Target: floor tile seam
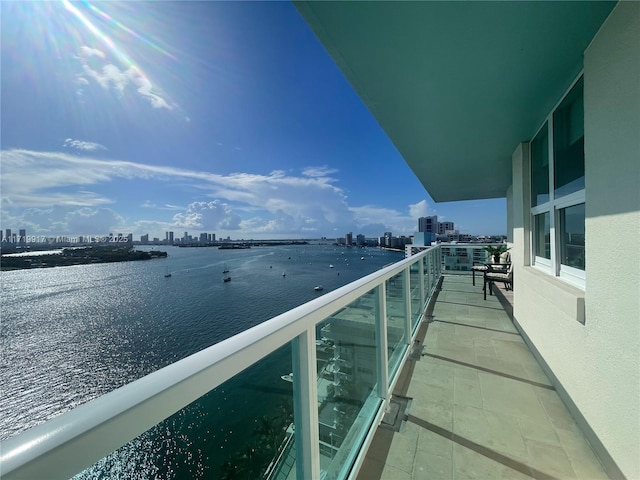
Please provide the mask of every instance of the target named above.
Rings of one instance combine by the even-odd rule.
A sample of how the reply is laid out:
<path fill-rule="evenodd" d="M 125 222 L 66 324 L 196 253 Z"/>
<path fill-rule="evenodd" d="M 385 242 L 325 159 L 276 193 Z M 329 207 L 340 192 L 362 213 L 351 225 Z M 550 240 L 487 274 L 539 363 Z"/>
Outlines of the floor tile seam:
<path fill-rule="evenodd" d="M 419 437 L 419 441 L 416 453 L 419 451 L 421 452 L 433 454 L 435 456 L 447 459 L 450 461 L 452 460 L 453 450 L 453 446 L 454 442 L 449 439 L 435 433 L 430 430 L 422 428 L 420 432 L 429 432 L 437 436 L 437 442 L 446 442 L 447 447 L 449 451 L 445 456 L 428 448 L 422 449 L 420 439 L 423 437 Z M 433 438 L 431 442 L 435 441 Z"/>
<path fill-rule="evenodd" d="M 495 311 L 505 311 L 500 304 L 496 302 L 496 307 L 490 306 L 495 302 L 490 302 L 489 306 L 479 306 L 471 305 L 464 303 L 456 302 L 452 302 L 445 300 L 439 299 L 436 303 L 435 309 L 437 309 L 438 303 L 446 305 L 453 305 L 451 306 L 459 305 L 470 308 L 489 309 Z"/>
<path fill-rule="evenodd" d="M 407 420 L 435 433 L 467 449 L 492 461 L 517 471 L 532 478 L 543 480 L 559 480 L 559 479 L 523 463 L 517 459 L 484 446 L 455 433 L 453 429 L 449 430 L 409 414 Z M 452 457 L 452 467 L 455 469 L 456 456 L 454 451 Z"/>
<path fill-rule="evenodd" d="M 425 409 L 427 410 L 433 407 L 444 407 L 446 410 L 453 406 L 453 402 L 440 399 L 429 398 L 428 396 L 422 396 L 419 398 L 414 398 L 410 409 L 406 413 L 405 415 L 411 415 L 413 411 Z M 453 414 L 453 409 L 450 409 L 451 413 Z"/>
<path fill-rule="evenodd" d="M 551 425 L 559 439 L 560 443 L 566 452 L 569 452 L 576 449 L 585 448 L 590 452 L 594 459 L 596 459 L 598 464 L 600 464 L 600 462 L 597 458 L 591 446 L 586 439 L 582 433 L 570 432 L 579 436 L 579 438 L 568 442 L 567 441 L 563 441 L 562 437 L 558 434 L 558 430 L 552 423 Z"/>
<path fill-rule="evenodd" d="M 575 421 L 575 420 L 562 401 L 556 391 L 554 391 L 556 400 L 559 402 L 559 406 L 562 411 L 563 417 L 568 417 L 573 423 L 575 429 L 570 428 L 570 429 L 561 428 L 555 424 L 564 420 L 564 418 L 557 418 L 551 414 L 545 402 L 540 395 L 541 392 L 536 390 L 536 395 L 541 406 L 547 417 L 550 424 L 553 428 L 561 443 L 561 444 L 565 445 L 557 431 L 559 430 L 579 436 L 582 440 L 586 442 L 586 440 L 582 431 Z"/>
<path fill-rule="evenodd" d="M 565 456 L 569 463 L 570 468 L 574 475 L 575 480 L 580 478 L 574 468 L 570 458 L 567 454 L 567 453 L 563 448 L 562 450 L 565 455 Z M 552 445 L 536 440 L 529 440 L 529 442 L 536 442 L 544 445 L 552 449 L 553 449 L 557 450 L 557 446 Z M 531 457 L 533 456 L 530 450 L 529 445 L 526 441 L 525 446 L 527 450 L 529 456 Z M 541 461 L 544 462 L 544 459 Z M 566 478 L 568 477 L 564 477 L 562 478 Z"/>
<path fill-rule="evenodd" d="M 587 477 L 580 475 L 576 468 L 576 464 L 580 466 L 584 466 L 584 461 L 580 461 L 577 459 L 574 460 L 572 456 L 569 456 L 568 452 L 565 450 L 566 453 L 574 472 L 575 472 L 576 476 L 579 480 L 594 480 L 591 476 Z M 597 457 L 592 452 L 592 459 L 597 465 L 601 471 L 603 479 L 607 479 L 610 477 L 606 473 L 602 465 Z M 591 469 L 593 467 L 589 465 L 587 468 Z"/>
<path fill-rule="evenodd" d="M 561 445 L 560 440 L 554 428 L 554 434 L 558 441 L 559 445 L 556 445 L 550 444 L 541 440 L 528 438 L 524 435 L 523 428 L 521 423 L 522 417 L 514 416 L 516 420 L 522 441 L 525 447 L 525 450 L 528 458 L 528 462 L 530 466 L 535 467 L 536 463 L 528 445 L 528 441 L 536 441 L 544 444 L 552 448 L 558 448 L 558 446 L 564 451 L 565 455 L 569 459 L 567 453 Z M 550 426 L 552 424 L 549 422 Z"/>
<path fill-rule="evenodd" d="M 560 446 L 567 454 L 567 451 L 556 430 L 548 417 L 547 413 L 543 410 L 548 422 L 549 428 L 550 426 L 557 441 L 557 444 L 548 444 L 551 446 Z M 547 443 L 542 440 L 536 439 L 525 436 L 523 427 L 522 422 L 525 418 L 515 416 L 517 420 L 521 433 L 522 438 L 525 440 L 530 440 L 539 441 L 545 443 Z"/>
<path fill-rule="evenodd" d="M 527 462 L 522 464 L 532 470 L 536 470 L 534 463 L 529 451 L 526 446 L 525 438 L 523 437 L 521 432 L 519 422 L 518 425 L 518 431 L 515 435 L 519 434 L 524 448 L 524 456 L 520 456 L 512 454 L 508 452 L 497 450 L 499 449 L 494 449 L 497 453 L 521 463 L 524 462 Z M 505 416 L 512 417 L 515 421 L 518 418 L 514 416 L 507 413 L 504 413 Z M 483 416 L 485 412 L 496 413 L 485 409 L 480 409 L 484 411 L 482 412 Z M 455 416 L 454 419 L 454 423 L 452 431 L 455 432 L 456 427 L 455 422 Z M 544 477 L 544 475 L 549 475 L 542 471 L 543 478 L 550 478 L 548 477 Z M 491 438 L 500 438 L 500 435 L 495 435 Z M 525 474 L 535 478 L 533 474 L 529 474 Z M 525 473 L 521 471 L 520 473 Z"/>
<path fill-rule="evenodd" d="M 385 466 L 388 465 L 409 475 L 412 475 L 413 468 L 415 461 L 415 454 L 412 460 L 408 470 L 404 467 L 396 463 L 394 463 L 390 460 L 390 456 L 388 453 L 384 463 Z"/>
<path fill-rule="evenodd" d="M 440 355 L 425 352 L 421 355 L 425 356 L 442 360 L 442 361 L 451 362 L 458 365 L 493 375 L 513 380 L 548 390 L 555 391 L 555 387 L 519 377 L 495 370 L 454 359 L 447 358 Z"/>
<path fill-rule="evenodd" d="M 489 327 L 484 326 L 467 324 L 468 323 L 455 322 L 446 320 L 434 319 L 432 323 L 444 323 L 462 327 L 472 328 L 490 331 L 493 332 L 519 336 L 520 335 L 517 331 L 511 332 L 504 330 L 496 329 Z"/>

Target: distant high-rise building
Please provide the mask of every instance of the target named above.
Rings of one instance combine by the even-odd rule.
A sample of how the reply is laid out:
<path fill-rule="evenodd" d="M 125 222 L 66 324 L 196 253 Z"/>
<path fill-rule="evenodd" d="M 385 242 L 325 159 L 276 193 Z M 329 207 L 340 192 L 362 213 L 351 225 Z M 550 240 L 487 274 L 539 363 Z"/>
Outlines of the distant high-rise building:
<path fill-rule="evenodd" d="M 347 246 L 351 246 L 353 243 L 353 236 L 352 232 L 347 232 L 346 236 L 345 237 L 345 243 Z"/>
<path fill-rule="evenodd" d="M 141 235 L 140 240 L 140 241 L 142 244 L 146 244 L 149 243 L 149 234 L 144 234 L 146 235 Z"/>
<path fill-rule="evenodd" d="M 26 243 L 26 229 L 20 229 L 19 231 L 19 235 L 18 242 L 23 245 Z"/>
<path fill-rule="evenodd" d="M 424 232 L 436 234 L 438 233 L 438 221 L 437 216 L 429 216 L 425 217 L 420 217 L 418 220 L 418 232 Z"/>
<path fill-rule="evenodd" d="M 455 229 L 454 226 L 454 222 L 446 221 L 442 222 L 438 222 L 438 234 L 445 234 L 448 232 L 446 231 L 451 231 Z"/>
<path fill-rule="evenodd" d="M 5 236 L 3 240 L 6 242 L 10 242 L 11 240 L 12 233 L 10 228 L 7 228 L 5 231 Z"/>
<path fill-rule="evenodd" d="M 172 244 L 173 244 L 174 240 L 174 233 L 173 231 L 170 231 L 168 232 L 169 236 L 169 243 Z"/>
<path fill-rule="evenodd" d="M 199 240 L 202 243 L 206 243 L 208 240 L 208 234 L 206 233 L 200 233 Z"/>
<path fill-rule="evenodd" d="M 366 240 L 364 235 L 362 234 L 358 234 L 356 238 L 356 245 L 358 246 L 362 246 L 366 245 Z"/>

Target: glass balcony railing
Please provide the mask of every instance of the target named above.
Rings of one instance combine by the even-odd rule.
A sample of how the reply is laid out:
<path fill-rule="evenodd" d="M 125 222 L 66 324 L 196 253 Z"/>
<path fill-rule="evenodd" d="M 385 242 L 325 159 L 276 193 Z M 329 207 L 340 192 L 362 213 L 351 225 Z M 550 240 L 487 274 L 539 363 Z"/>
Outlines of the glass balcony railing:
<path fill-rule="evenodd" d="M 0 470 L 5 480 L 20 478 L 99 478 L 104 470 L 121 472 L 121 478 L 196 478 L 205 473 L 216 478 L 315 479 L 343 479 L 359 468 L 390 399 L 390 394 L 402 368 L 426 306 L 430 300 L 442 270 L 441 247 L 435 246 L 307 303 L 175 363 L 3 442 L 0 457 Z M 253 419 L 254 431 L 219 431 L 216 418 L 252 415 L 244 406 L 243 397 L 271 390 L 269 410 L 274 414 Z M 283 366 L 282 359 L 290 359 L 290 372 L 283 372 L 281 385 L 275 388 L 260 384 L 260 373 L 274 365 Z M 222 459 L 212 472 L 211 458 Z M 189 425 L 176 430 L 172 425 Z"/>

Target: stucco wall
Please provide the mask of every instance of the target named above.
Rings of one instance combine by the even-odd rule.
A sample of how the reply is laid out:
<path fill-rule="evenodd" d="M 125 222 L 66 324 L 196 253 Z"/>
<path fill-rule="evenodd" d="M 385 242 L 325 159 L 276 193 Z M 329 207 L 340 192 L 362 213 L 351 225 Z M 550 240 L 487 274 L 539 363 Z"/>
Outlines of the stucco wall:
<path fill-rule="evenodd" d="M 619 2 L 585 53 L 585 155 L 586 207 L 586 289 L 584 293 L 584 325 L 578 322 L 581 292 L 573 287 L 567 287 L 558 280 L 519 263 L 516 273 L 514 316 L 620 470 L 629 479 L 640 479 L 640 154 L 640 2 Z M 523 193 L 526 183 L 525 174 L 514 169 L 514 209 L 522 204 L 521 226 L 514 222 L 514 249 L 524 249 L 529 229 L 523 223 L 528 214 L 528 202 L 515 196 Z M 513 212 L 515 221 L 521 212 Z M 514 165 L 519 160 L 515 152 Z"/>

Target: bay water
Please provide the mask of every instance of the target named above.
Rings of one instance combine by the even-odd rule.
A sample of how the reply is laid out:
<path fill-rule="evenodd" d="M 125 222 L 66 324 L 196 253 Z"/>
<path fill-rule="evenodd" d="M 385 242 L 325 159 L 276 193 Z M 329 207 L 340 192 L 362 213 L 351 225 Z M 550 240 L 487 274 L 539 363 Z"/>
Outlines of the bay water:
<path fill-rule="evenodd" d="M 168 251 L 167 259 L 1 272 L 2 285 L 0 335 L 0 439 L 5 439 L 262 322 L 401 259 L 404 254 L 372 248 L 353 248 L 311 244 L 307 245 L 258 247 L 238 250 L 221 250 L 214 248 L 142 247 Z M 291 350 L 287 345 L 153 429 L 81 474 L 79 478 L 231 478 L 225 469 L 245 446 L 262 419 L 280 414 L 284 423 L 290 415 L 291 385 L 279 377 L 291 371 Z M 225 268 L 232 280 L 223 282 Z M 319 283 L 325 288 L 320 293 L 313 289 Z"/>

